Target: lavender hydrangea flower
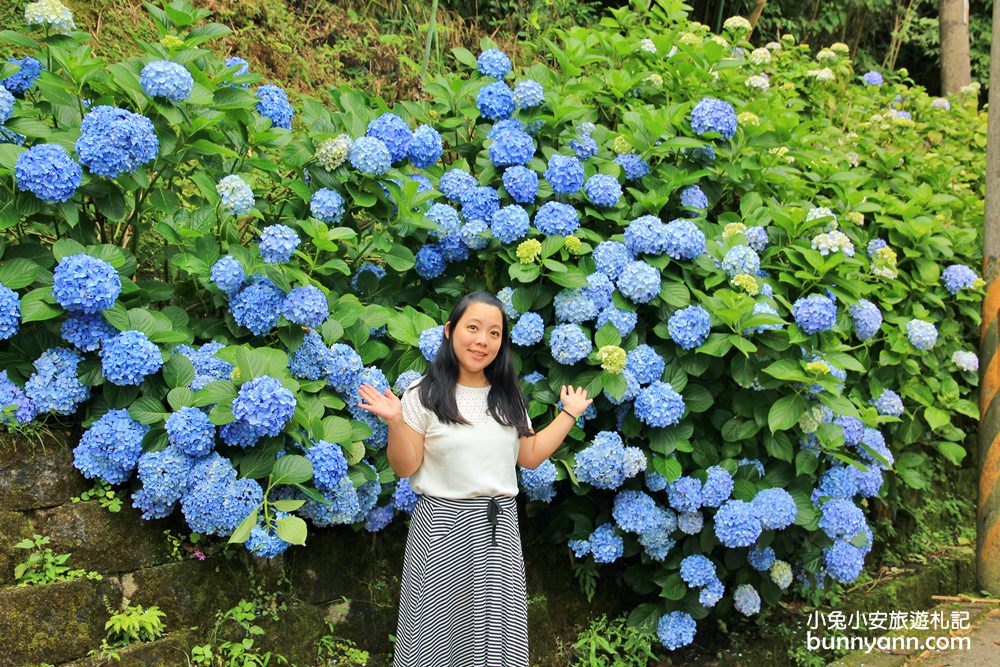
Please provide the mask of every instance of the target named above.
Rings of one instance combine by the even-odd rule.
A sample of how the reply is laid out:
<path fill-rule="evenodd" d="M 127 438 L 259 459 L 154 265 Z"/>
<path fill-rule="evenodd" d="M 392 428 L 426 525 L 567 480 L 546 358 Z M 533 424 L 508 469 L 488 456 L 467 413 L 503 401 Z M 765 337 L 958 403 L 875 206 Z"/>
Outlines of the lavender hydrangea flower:
<path fill-rule="evenodd" d="M 956 294 L 961 290 L 973 286 L 979 278 L 975 271 L 965 265 L 957 264 L 952 264 L 945 268 L 942 274 L 942 279 L 947 290 L 952 294 Z"/>
<path fill-rule="evenodd" d="M 836 304 L 826 296 L 814 295 L 796 300 L 793 306 L 792 314 L 799 327 L 807 334 L 813 334 L 832 329 L 836 322 Z"/>

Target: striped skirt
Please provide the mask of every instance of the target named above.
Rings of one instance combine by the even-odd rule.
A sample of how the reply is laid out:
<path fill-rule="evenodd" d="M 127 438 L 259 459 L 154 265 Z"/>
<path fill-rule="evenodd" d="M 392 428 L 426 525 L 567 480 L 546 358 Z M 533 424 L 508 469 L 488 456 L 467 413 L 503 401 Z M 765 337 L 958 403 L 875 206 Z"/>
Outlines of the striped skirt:
<path fill-rule="evenodd" d="M 457 500 L 423 495 L 412 514 L 405 551 L 397 634 L 393 667 L 527 667 L 529 663 L 525 579 L 516 503 L 513 497 L 485 497 Z"/>

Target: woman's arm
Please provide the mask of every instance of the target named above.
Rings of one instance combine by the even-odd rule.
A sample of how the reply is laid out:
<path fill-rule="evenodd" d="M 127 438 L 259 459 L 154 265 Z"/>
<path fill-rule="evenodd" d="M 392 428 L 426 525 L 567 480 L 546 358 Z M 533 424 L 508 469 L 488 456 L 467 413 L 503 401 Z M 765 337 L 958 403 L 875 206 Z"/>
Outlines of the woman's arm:
<path fill-rule="evenodd" d="M 589 406 L 593 401 L 587 398 L 587 389 L 569 387 L 562 385 L 560 397 L 564 408 L 548 426 L 531 436 L 520 438 L 520 446 L 517 460 L 518 464 L 526 468 L 533 469 L 537 467 L 559 448 L 578 418 Z"/>
<path fill-rule="evenodd" d="M 387 454 L 390 465 L 397 477 L 410 477 L 421 465 L 424 451 L 424 436 L 403 421 L 401 400 L 393 394 L 388 387 L 380 394 L 372 385 L 362 384 L 359 390 L 359 395 L 363 400 L 358 407 L 375 414 L 384 420 L 388 427 L 388 437 Z"/>

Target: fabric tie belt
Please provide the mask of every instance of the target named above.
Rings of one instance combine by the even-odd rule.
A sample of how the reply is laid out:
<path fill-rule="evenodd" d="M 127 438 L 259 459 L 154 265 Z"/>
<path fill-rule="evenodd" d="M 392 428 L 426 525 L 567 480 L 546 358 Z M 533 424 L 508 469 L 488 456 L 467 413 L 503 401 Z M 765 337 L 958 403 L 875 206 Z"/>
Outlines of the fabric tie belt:
<path fill-rule="evenodd" d="M 491 546 L 497 546 L 496 537 L 496 530 L 498 523 L 498 516 L 502 511 L 502 510 L 496 497 L 491 497 L 487 509 L 487 520 L 492 526 L 492 539 Z"/>

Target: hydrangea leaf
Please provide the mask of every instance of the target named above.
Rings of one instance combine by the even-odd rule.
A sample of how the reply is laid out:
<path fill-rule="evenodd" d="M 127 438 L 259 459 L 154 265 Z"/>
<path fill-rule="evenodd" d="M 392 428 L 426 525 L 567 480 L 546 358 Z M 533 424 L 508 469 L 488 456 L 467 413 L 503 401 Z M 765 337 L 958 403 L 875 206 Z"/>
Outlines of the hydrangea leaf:
<path fill-rule="evenodd" d="M 303 519 L 295 516 L 290 516 L 277 520 L 277 534 L 279 538 L 291 544 L 298 545 L 305 545 L 308 532 L 307 525 Z"/>
<path fill-rule="evenodd" d="M 313 473 L 312 465 L 308 459 L 302 456 L 296 455 L 287 455 L 280 458 L 275 464 L 271 474 L 271 485 L 280 485 L 299 484 L 311 480 Z"/>
<path fill-rule="evenodd" d="M 789 429 L 796 425 L 802 415 L 808 407 L 805 400 L 797 394 L 789 396 L 785 396 L 777 400 L 770 408 L 768 414 L 768 424 L 771 431 L 776 432 Z"/>
<path fill-rule="evenodd" d="M 230 537 L 228 541 L 229 544 L 242 544 L 248 539 L 253 528 L 256 525 L 258 516 L 258 509 L 254 509 L 239 525 Z"/>

